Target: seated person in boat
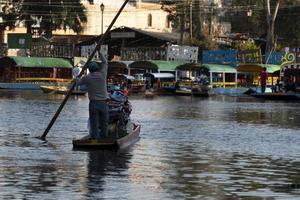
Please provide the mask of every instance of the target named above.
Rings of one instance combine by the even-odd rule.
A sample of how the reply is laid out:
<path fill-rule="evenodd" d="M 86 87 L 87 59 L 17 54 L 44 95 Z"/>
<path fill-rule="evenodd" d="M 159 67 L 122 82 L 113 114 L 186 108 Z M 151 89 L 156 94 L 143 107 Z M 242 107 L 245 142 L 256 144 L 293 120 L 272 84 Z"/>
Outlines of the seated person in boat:
<path fill-rule="evenodd" d="M 202 73 L 201 75 L 196 77 L 196 82 L 201 85 L 208 85 L 209 84 L 208 77 L 204 74 Z"/>
<path fill-rule="evenodd" d="M 276 93 L 282 92 L 282 86 L 283 86 L 279 79 L 278 78 L 274 87 L 273 91 Z"/>
<path fill-rule="evenodd" d="M 109 110 L 107 102 L 109 98 L 107 91 L 107 85 L 106 81 L 107 77 L 107 72 L 108 64 L 106 58 L 99 51 L 100 55 L 101 63 L 96 62 L 92 61 L 88 64 L 88 68 L 90 72 L 88 75 L 84 76 L 76 81 L 78 85 L 84 85 L 87 87 L 88 97 L 90 101 L 89 104 L 89 109 L 90 129 L 91 127 L 90 134 L 91 139 L 100 139 L 106 137 L 108 132 L 109 114 Z M 100 128 L 100 132 L 98 128 Z"/>
<path fill-rule="evenodd" d="M 295 80 L 293 80 L 293 76 L 292 78 L 288 78 L 286 82 L 284 88 L 286 93 L 287 92 L 296 92 L 297 84 Z"/>
<path fill-rule="evenodd" d="M 175 88 L 177 91 L 180 87 L 180 82 L 177 80 L 175 83 Z"/>

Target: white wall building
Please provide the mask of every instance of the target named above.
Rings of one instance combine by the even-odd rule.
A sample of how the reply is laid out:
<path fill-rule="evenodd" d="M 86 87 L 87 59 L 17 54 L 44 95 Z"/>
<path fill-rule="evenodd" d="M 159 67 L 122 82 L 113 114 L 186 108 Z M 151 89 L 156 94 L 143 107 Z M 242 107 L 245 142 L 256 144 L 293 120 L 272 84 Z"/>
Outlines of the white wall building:
<path fill-rule="evenodd" d="M 170 23 L 167 19 L 168 13 L 161 10 L 161 6 L 156 3 L 144 3 L 139 0 L 135 3 L 137 4 L 128 3 L 113 26 L 115 27 L 126 26 L 149 31 L 162 32 L 167 32 L 171 31 Z M 82 35 L 97 35 L 101 34 L 102 26 L 102 13 L 100 7 L 101 3 L 104 5 L 103 18 L 103 32 L 105 32 L 108 27 L 120 8 L 124 1 L 122 0 L 94 0 L 94 4 L 89 4 L 87 0 L 83 1 L 83 3 L 86 8 L 86 12 L 88 20 L 87 24 L 84 25 L 84 30 Z M 56 31 L 55 34 L 67 34 L 62 30 L 60 31 Z M 70 34 L 73 32 L 69 30 L 68 33 Z"/>

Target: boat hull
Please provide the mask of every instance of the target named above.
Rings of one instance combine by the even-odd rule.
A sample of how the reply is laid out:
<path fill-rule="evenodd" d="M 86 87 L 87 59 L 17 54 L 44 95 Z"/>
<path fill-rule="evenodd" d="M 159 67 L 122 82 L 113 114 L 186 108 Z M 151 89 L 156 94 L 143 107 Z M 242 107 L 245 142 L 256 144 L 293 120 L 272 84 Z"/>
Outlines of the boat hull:
<path fill-rule="evenodd" d="M 300 95 L 298 94 L 281 93 L 255 93 L 251 94 L 251 96 L 262 99 L 269 100 L 274 100 L 291 101 L 299 101 L 300 99 Z"/>
<path fill-rule="evenodd" d="M 0 89 L 15 90 L 38 90 L 40 89 L 40 85 L 36 83 L 0 83 Z"/>
<path fill-rule="evenodd" d="M 73 140 L 73 148 L 76 149 L 123 149 L 128 147 L 135 143 L 139 138 L 140 133 L 141 125 L 138 125 L 134 124 L 132 130 L 126 135 L 120 138 L 115 139 L 113 138 L 94 139 L 90 139 L 89 136 L 85 136 L 82 138 Z"/>

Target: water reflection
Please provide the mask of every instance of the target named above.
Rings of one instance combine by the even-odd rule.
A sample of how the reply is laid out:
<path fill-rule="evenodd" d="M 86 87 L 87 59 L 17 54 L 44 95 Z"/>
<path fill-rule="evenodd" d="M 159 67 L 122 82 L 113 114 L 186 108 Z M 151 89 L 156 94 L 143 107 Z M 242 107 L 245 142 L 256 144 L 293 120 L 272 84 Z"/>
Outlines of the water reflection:
<path fill-rule="evenodd" d="M 86 135 L 86 126 L 88 115 L 88 97 L 71 97 L 48 135 L 48 142 L 44 143 L 34 138 L 34 133 L 42 133 L 64 97 L 63 95 L 44 94 L 39 91 L 32 92 L 0 91 L 0 198 L 7 199 L 197 199 L 299 199 L 300 195 L 299 183 L 300 141 L 300 116 L 299 103 L 271 102 L 262 102 L 241 97 L 216 96 L 208 98 L 174 97 L 156 97 L 152 99 L 146 99 L 142 96 L 130 96 L 133 107 L 132 119 L 142 125 L 141 138 L 129 151 L 120 152 L 108 151 L 73 151 L 71 142 L 74 137 Z"/>
<path fill-rule="evenodd" d="M 245 198 L 255 197 L 255 199 L 261 199 L 269 197 L 275 197 L 283 195 L 287 199 L 297 197 L 300 193 L 297 183 L 300 181 L 299 177 L 300 171 L 298 167 L 299 163 L 287 160 L 275 160 L 268 157 L 253 155 L 225 154 L 221 152 L 214 152 L 207 150 L 200 152 L 196 146 L 187 145 L 177 149 L 172 149 L 173 153 L 168 161 L 169 166 L 167 174 L 170 174 L 162 186 L 166 188 L 173 194 L 176 199 L 190 198 L 195 199 L 202 199 L 206 198 L 217 199 L 228 199 L 241 197 Z"/>
<path fill-rule="evenodd" d="M 89 151 L 88 154 L 87 175 L 86 184 L 86 192 L 85 196 L 92 199 L 99 198 L 104 198 L 103 192 L 107 186 L 107 181 L 104 179 L 108 176 L 116 177 L 116 179 L 125 178 L 121 176 L 126 176 L 126 172 L 124 175 L 122 172 L 128 169 L 128 163 L 131 156 L 130 154 L 125 154 L 125 152 L 105 151 L 93 151 Z M 112 187 L 111 185 L 107 187 Z"/>

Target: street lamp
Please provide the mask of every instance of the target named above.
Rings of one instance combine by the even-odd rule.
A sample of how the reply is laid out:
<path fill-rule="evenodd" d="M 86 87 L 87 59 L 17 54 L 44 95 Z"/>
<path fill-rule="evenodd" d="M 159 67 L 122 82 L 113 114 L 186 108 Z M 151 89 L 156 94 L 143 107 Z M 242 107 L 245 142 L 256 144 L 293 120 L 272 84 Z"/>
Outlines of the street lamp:
<path fill-rule="evenodd" d="M 103 34 L 103 15 L 104 9 L 105 7 L 103 3 L 101 3 L 100 7 L 101 13 L 101 17 L 102 15 L 101 19 L 102 23 L 101 21 L 101 34 Z"/>
<path fill-rule="evenodd" d="M 252 15 L 252 9 L 248 8 L 246 15 L 247 13 L 247 25 L 248 29 L 247 27 L 248 31 L 247 29 L 248 34 L 247 32 L 249 38 L 250 34 L 250 20 L 249 20 Z"/>

